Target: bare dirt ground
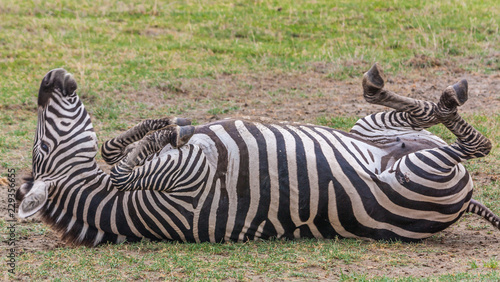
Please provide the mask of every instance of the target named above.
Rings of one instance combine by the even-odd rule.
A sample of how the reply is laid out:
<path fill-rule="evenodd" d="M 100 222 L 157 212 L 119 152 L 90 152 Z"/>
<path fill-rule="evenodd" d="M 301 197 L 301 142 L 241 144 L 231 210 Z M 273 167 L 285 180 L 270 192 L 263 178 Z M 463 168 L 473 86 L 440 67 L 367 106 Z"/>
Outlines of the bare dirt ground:
<path fill-rule="evenodd" d="M 317 65 L 313 70 L 303 74 L 285 74 L 281 73 L 220 75 L 214 78 L 185 79 L 153 89 L 144 90 L 129 96 L 131 100 L 141 101 L 153 109 L 158 103 L 176 105 L 181 101 L 191 101 L 195 106 L 183 110 L 182 116 L 196 120 L 201 123 L 226 117 L 247 116 L 258 116 L 278 120 L 315 123 L 317 117 L 348 116 L 362 116 L 387 109 L 383 107 L 370 105 L 363 100 L 360 78 L 340 82 L 326 77 L 323 70 L 326 66 Z M 421 243 L 421 247 L 429 252 L 415 252 L 413 247 L 404 252 L 401 248 L 380 248 L 375 244 L 366 243 L 371 253 L 366 260 L 340 266 L 345 274 L 352 272 L 365 274 L 369 276 L 385 275 L 390 277 L 411 276 L 421 277 L 462 272 L 482 273 L 490 269 L 483 267 L 483 263 L 496 256 L 496 260 L 500 260 L 500 233 L 477 217 L 470 214 L 443 232 Z M 443 89 L 465 77 L 469 83 L 469 101 L 459 110 L 463 113 L 490 113 L 500 111 L 500 74 L 488 75 L 445 70 L 429 75 L 420 70 L 410 75 L 389 77 L 385 87 L 401 95 L 437 102 Z M 51 231 L 41 235 L 32 235 L 36 232 L 27 232 L 27 236 L 21 235 L 17 243 L 18 250 L 22 252 L 52 249 L 66 245 Z M 0 186 L 0 217 L 7 218 L 7 186 Z M 214 107 L 214 103 L 200 103 L 204 101 L 215 101 L 216 104 L 229 107 L 236 106 L 226 113 L 210 114 L 208 110 Z M 476 186 L 498 178 L 500 171 L 495 175 L 474 175 Z M 407 263 L 392 263 L 378 259 L 399 252 Z M 332 274 L 321 268 L 310 269 L 321 277 L 332 278 Z M 17 222 L 18 228 L 30 229 L 30 222 L 37 219 Z M 18 186 L 23 182 L 20 177 L 28 171 L 17 172 L 18 178 L 16 182 Z M 473 267 L 470 262 L 476 262 L 478 267 Z"/>
<path fill-rule="evenodd" d="M 247 116 L 266 117 L 275 120 L 315 123 L 317 117 L 350 116 L 365 116 L 374 112 L 387 110 L 387 108 L 366 103 L 362 96 L 361 78 L 357 78 L 341 81 L 326 77 L 322 66 L 317 66 L 315 70 L 304 74 L 290 73 L 242 74 L 220 75 L 212 79 L 182 79 L 173 83 L 168 82 L 158 88 L 141 91 L 133 95 L 127 95 L 131 100 L 143 103 L 152 108 L 162 105 L 179 105 L 179 101 L 185 101 L 181 106 L 190 105 L 183 108 L 182 116 L 196 120 L 201 123 L 227 117 Z M 488 75 L 465 72 L 459 69 L 451 72 L 443 68 L 442 73 L 434 73 L 430 78 L 428 73 L 419 70 L 405 77 L 401 76 L 392 77 L 387 74 L 385 88 L 401 95 L 423 100 L 438 102 L 444 88 L 466 78 L 469 86 L 469 100 L 458 110 L 463 113 L 475 113 L 496 112 L 500 110 L 500 74 Z M 233 106 L 238 108 L 221 114 L 210 114 L 206 112 L 215 106 L 222 108 Z"/>

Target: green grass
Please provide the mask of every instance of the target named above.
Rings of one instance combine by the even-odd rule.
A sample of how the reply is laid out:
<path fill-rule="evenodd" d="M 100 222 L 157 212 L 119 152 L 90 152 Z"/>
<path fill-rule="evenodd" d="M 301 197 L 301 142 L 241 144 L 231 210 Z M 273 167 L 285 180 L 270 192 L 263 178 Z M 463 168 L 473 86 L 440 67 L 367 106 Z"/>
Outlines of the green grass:
<path fill-rule="evenodd" d="M 252 242 L 245 244 L 206 244 L 153 243 L 143 242 L 136 244 L 116 246 L 106 246 L 95 249 L 82 248 L 68 249 L 61 249 L 47 252 L 27 253 L 22 258 L 27 260 L 36 259 L 46 263 L 24 264 L 19 271 L 30 273 L 32 279 L 44 278 L 47 268 L 52 274 L 71 275 L 68 279 L 106 279 L 121 278 L 150 279 L 154 277 L 166 279 L 216 279 L 235 278 L 240 280 L 250 275 L 262 275 L 269 278 L 309 275 L 302 270 L 313 265 L 318 267 L 325 268 L 335 267 L 336 260 L 341 261 L 359 259 L 352 251 L 342 248 L 346 246 L 359 247 L 359 242 L 355 240 L 333 243 L 327 241 L 306 240 L 289 242 L 284 241 Z M 50 259 L 61 263 L 59 264 L 50 263 Z M 91 269 L 102 269 L 92 273 Z"/>
<path fill-rule="evenodd" d="M 15 168 L 18 172 L 27 171 L 31 164 L 31 148 L 36 122 L 36 97 L 41 79 L 50 68 L 63 67 L 74 74 L 79 84 L 79 94 L 92 117 L 100 143 L 144 118 L 171 115 L 182 115 L 199 108 L 203 115 L 233 114 L 241 110 L 232 100 L 245 97 L 228 97 L 222 90 L 204 82 L 218 76 L 231 76 L 235 74 L 256 74 L 258 78 L 277 74 L 322 72 L 325 79 L 346 80 L 359 77 L 377 60 L 389 75 L 411 76 L 413 72 L 423 70 L 429 75 L 439 75 L 443 67 L 488 75 L 500 73 L 500 60 L 497 55 L 500 44 L 500 7 L 495 0 L 448 1 L 201 1 L 79 0 L 1 0 L 0 5 L 0 125 L 1 176 L 5 175 L 7 168 Z M 128 279 L 199 280 L 248 279 L 317 279 L 375 281 L 392 280 L 384 275 L 368 275 L 363 272 L 366 261 L 373 261 L 380 269 L 410 267 L 413 260 L 404 251 L 432 255 L 440 248 L 421 245 L 351 240 L 301 240 L 216 244 L 141 243 L 99 247 L 94 249 L 65 247 L 52 250 L 26 251 L 18 255 L 17 277 L 32 280 L 123 280 Z M 484 179 L 476 187 L 474 196 L 500 214 L 500 113 L 465 115 L 466 119 L 493 141 L 494 147 L 489 157 L 465 163 L 473 177 Z M 431 280 L 499 280 L 498 256 L 485 261 L 468 260 L 471 269 L 488 270 L 481 273 L 462 272 L 444 275 L 430 275 Z M 282 88 L 265 92 L 277 106 L 285 93 L 305 100 L 331 94 Z M 47 227 L 39 223 L 22 223 L 18 230 L 19 240 L 49 234 Z M 348 117 L 322 117 L 315 122 L 347 131 L 358 118 Z M 455 139 L 442 125 L 429 129 L 450 143 Z M 252 90 L 252 85 L 242 80 L 237 86 L 246 93 Z M 417 281 L 418 277 L 408 276 L 397 281 Z M 482 224 L 469 226 L 470 230 L 484 230 Z M 196 84 L 196 93 L 187 93 L 186 89 Z M 346 271 L 351 266 L 360 266 L 358 271 Z M 0 218 L 0 228 L 5 230 L 6 222 Z M 2 263 L 0 269 L 3 274 L 6 266 Z"/>
<path fill-rule="evenodd" d="M 317 119 L 317 124 L 325 126 L 328 126 L 337 129 L 345 131 L 349 131 L 356 122 L 360 117 L 347 117 L 342 116 L 338 117 L 321 117 Z"/>
<path fill-rule="evenodd" d="M 127 280 L 131 279 L 150 280 L 214 280 L 235 279 L 239 280 L 258 279 L 315 279 L 377 281 L 394 280 L 384 275 L 375 276 L 364 273 L 364 265 L 376 262 L 381 273 L 389 273 L 400 267 L 412 267 L 413 261 L 401 252 L 409 252 L 433 256 L 435 251 L 421 243 L 417 244 L 405 244 L 398 242 L 365 242 L 350 239 L 336 240 L 325 240 L 305 239 L 292 241 L 281 240 L 240 243 L 213 244 L 207 243 L 198 244 L 143 241 L 135 244 L 106 245 L 95 248 L 60 248 L 48 251 L 26 252 L 18 257 L 17 277 L 32 280 L 51 279 L 68 281 L 83 280 Z M 485 262 L 469 262 L 470 269 L 482 269 L 487 271 L 477 274 L 464 272 L 437 276 L 432 280 L 467 279 L 495 280 L 499 278 L 498 259 L 492 258 Z M 420 281 L 425 279 L 406 277 L 395 281 Z M 388 250 L 382 259 L 379 250 Z M 359 271 L 348 270 L 355 266 Z"/>
<path fill-rule="evenodd" d="M 212 115 L 225 114 L 233 111 L 238 110 L 238 108 L 237 106 L 233 106 L 224 108 L 221 108 L 217 106 L 214 106 L 214 107 L 208 110 L 208 113 Z"/>

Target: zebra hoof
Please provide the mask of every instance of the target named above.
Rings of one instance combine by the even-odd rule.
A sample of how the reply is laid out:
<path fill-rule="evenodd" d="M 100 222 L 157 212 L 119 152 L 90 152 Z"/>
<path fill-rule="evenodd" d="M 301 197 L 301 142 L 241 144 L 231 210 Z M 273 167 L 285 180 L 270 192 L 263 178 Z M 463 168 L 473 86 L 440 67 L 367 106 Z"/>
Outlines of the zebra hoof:
<path fill-rule="evenodd" d="M 448 109 L 453 110 L 457 107 L 463 105 L 468 99 L 468 82 L 464 79 L 459 82 L 453 85 L 446 88 L 441 96 L 439 103 L 443 106 Z"/>
<path fill-rule="evenodd" d="M 175 118 L 174 124 L 176 124 L 180 126 L 182 126 L 191 125 L 191 121 L 190 119 L 182 118 Z"/>
<path fill-rule="evenodd" d="M 468 85 L 467 80 L 464 79 L 459 82 L 455 84 L 452 86 L 455 91 L 457 100 L 458 100 L 458 105 L 463 105 L 468 99 Z"/>
<path fill-rule="evenodd" d="M 370 69 L 369 71 L 364 74 L 362 83 L 363 89 L 363 95 L 367 102 L 372 103 L 376 103 L 383 99 L 382 91 L 384 87 L 384 75 L 382 70 L 376 62 Z"/>
<path fill-rule="evenodd" d="M 178 148 L 186 144 L 193 135 L 195 130 L 195 127 L 190 125 L 185 125 L 187 126 L 180 126 L 176 142 L 176 146 L 174 147 Z"/>

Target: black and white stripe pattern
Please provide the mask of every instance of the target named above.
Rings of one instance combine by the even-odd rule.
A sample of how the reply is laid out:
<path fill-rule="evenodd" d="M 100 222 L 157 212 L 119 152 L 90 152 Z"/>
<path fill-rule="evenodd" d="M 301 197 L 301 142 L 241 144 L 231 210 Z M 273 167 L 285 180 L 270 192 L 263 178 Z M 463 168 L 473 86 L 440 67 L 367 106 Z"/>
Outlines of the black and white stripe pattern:
<path fill-rule="evenodd" d="M 103 145 L 103 156 L 111 163 L 117 163 L 111 177 L 98 168 L 94 159 L 97 143 L 88 115 L 77 97 L 66 97 L 54 90 L 40 99 L 45 102 L 39 105 L 39 119 L 33 157 L 33 179 L 27 181 L 18 192 L 18 199 L 35 206 L 38 200 L 31 196 L 34 190 L 48 189 L 48 195 L 40 210 L 43 220 L 59 231 L 66 240 L 77 244 L 96 245 L 103 242 L 134 241 L 144 237 L 156 240 L 173 240 L 195 242 L 241 241 L 274 238 L 332 238 L 336 236 L 411 241 L 425 238 L 448 227 L 466 211 L 480 214 L 498 227 L 498 218 L 478 202 L 471 200 L 473 186 L 470 176 L 460 162 L 480 155 L 469 148 L 481 148 L 484 137 L 462 136 L 461 142 L 450 145 L 423 129 L 436 122 L 432 105 L 422 112 L 422 107 L 371 115 L 358 121 L 350 133 L 319 126 L 282 123 L 271 124 L 246 120 L 224 120 L 194 127 L 184 120 L 170 119 L 161 121 L 159 126 L 152 120 L 135 127 Z M 41 151 L 41 142 L 48 142 L 50 149 L 46 152 Z M 467 150 L 461 150 L 460 143 L 467 143 Z M 65 71 L 58 76 L 61 81 L 66 77 Z"/>

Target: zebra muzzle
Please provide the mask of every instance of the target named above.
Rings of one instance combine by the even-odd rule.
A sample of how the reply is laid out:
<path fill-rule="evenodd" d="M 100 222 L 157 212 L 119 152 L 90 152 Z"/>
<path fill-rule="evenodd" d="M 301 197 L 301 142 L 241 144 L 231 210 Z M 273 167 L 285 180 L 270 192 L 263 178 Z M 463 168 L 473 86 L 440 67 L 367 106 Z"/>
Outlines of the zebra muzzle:
<path fill-rule="evenodd" d="M 48 197 L 48 187 L 45 182 L 41 181 L 35 181 L 29 192 L 25 195 L 19 207 L 18 214 L 19 218 L 25 218 L 29 217 L 33 215 L 37 212 L 44 206 L 47 201 Z"/>

